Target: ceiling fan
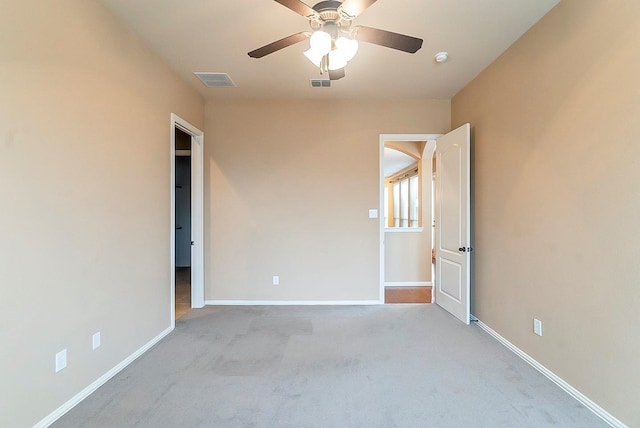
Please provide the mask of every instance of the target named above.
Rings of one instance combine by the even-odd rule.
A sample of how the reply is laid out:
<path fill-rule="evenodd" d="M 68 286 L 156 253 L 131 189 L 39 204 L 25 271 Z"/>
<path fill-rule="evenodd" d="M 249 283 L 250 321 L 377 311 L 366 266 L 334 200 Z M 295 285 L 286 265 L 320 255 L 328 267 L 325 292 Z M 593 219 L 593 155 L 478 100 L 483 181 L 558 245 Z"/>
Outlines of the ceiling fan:
<path fill-rule="evenodd" d="M 422 46 L 423 40 L 418 38 L 366 26 L 352 26 L 352 21 L 377 0 L 349 0 L 339 1 L 331 0 L 321 1 L 312 7 L 298 0 L 274 0 L 282 5 L 308 19 L 312 32 L 300 32 L 286 37 L 249 52 L 248 55 L 253 58 L 260 58 L 287 47 L 310 38 L 310 49 L 305 52 L 305 56 L 320 69 L 321 74 L 328 73 L 330 80 L 336 80 L 345 76 L 344 68 L 355 55 L 358 48 L 358 41 L 370 43 L 409 53 L 416 53 Z"/>

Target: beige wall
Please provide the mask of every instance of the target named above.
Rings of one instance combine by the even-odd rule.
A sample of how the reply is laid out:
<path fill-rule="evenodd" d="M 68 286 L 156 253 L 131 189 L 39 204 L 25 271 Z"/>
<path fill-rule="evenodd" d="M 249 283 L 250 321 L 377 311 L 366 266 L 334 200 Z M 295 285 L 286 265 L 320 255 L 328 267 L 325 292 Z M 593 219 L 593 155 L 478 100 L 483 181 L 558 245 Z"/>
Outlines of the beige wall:
<path fill-rule="evenodd" d="M 205 207 L 205 299 L 210 300 L 379 300 L 379 221 L 368 219 L 368 208 L 379 208 L 379 135 L 383 133 L 440 133 L 450 129 L 450 101 L 408 100 L 386 101 L 365 100 L 321 101 L 265 101 L 208 101 L 206 106 L 205 171 L 206 188 Z M 280 275 L 280 286 L 272 286 L 272 275 Z"/>
<path fill-rule="evenodd" d="M 475 313 L 480 319 L 628 425 L 640 428 L 640 276 L 638 226 L 640 207 L 640 2 L 634 1 L 619 2 L 564 0 L 532 29 L 452 100 L 452 121 L 454 127 L 470 121 L 475 131 L 475 250 L 476 262 Z M 543 320 L 543 338 L 532 334 L 532 317 Z"/>
<path fill-rule="evenodd" d="M 421 230 L 409 231 L 385 231 L 385 282 L 431 282 L 431 267 L 430 228 L 425 228 Z"/>
<path fill-rule="evenodd" d="M 0 426 L 15 427 L 32 426 L 169 326 L 169 123 L 171 111 L 203 128 L 203 101 L 95 1 L 79 0 L 37 1 L 0 1 L 0 174 L 0 278 L 2 294 L 0 301 L 0 374 L 2 394 L 0 401 Z M 54 374 L 54 355 L 65 347 L 68 351 L 68 368 Z M 102 348 L 91 351 L 91 334 L 102 332 Z"/>

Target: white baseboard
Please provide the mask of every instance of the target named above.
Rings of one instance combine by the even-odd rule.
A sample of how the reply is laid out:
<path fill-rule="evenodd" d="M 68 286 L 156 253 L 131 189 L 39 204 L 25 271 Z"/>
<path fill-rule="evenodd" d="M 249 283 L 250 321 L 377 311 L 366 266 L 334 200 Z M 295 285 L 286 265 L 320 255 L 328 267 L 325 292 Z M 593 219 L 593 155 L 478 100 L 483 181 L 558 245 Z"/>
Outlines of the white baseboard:
<path fill-rule="evenodd" d="M 614 428 L 629 428 L 629 427 L 609 413 L 557 375 L 503 337 L 498 333 L 472 315 L 477 321 L 478 326 L 484 330 L 493 337 L 510 350 L 553 382 L 591 411 Z"/>
<path fill-rule="evenodd" d="M 424 282 L 384 282 L 384 287 L 430 287 L 433 285 L 432 282 L 422 281 Z"/>
<path fill-rule="evenodd" d="M 106 373 L 99 378 L 58 408 L 39 422 L 35 424 L 33 428 L 45 428 L 49 426 L 82 401 L 101 386 L 143 354 L 173 330 L 173 327 L 169 327 L 144 345 Z"/>
<path fill-rule="evenodd" d="M 296 305 L 300 306 L 317 305 L 321 306 L 344 305 L 379 305 L 382 303 L 378 300 L 342 300 L 338 301 L 330 300 L 326 301 L 314 300 L 295 300 L 273 301 L 251 300 L 206 300 L 204 305 L 214 305 L 229 306 L 233 305 L 238 306 L 245 306 L 249 305 L 262 306 L 292 306 Z"/>

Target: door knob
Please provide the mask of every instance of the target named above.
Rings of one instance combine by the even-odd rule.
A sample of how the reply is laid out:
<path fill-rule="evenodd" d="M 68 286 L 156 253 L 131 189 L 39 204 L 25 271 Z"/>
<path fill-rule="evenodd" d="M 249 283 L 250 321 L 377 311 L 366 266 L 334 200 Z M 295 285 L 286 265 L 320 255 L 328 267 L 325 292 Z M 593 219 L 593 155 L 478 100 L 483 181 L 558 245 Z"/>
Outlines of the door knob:
<path fill-rule="evenodd" d="M 460 252 L 466 252 L 466 248 L 464 247 L 459 247 L 458 250 Z"/>

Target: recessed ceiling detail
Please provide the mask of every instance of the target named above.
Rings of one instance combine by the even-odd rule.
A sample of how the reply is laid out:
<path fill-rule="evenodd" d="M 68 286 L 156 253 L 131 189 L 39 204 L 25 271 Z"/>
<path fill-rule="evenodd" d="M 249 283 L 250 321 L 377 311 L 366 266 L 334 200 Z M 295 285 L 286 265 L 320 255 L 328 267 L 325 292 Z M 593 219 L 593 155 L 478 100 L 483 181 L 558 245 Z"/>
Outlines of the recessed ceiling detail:
<path fill-rule="evenodd" d="M 231 79 L 228 74 L 224 73 L 206 72 L 195 72 L 194 74 L 200 79 L 205 86 L 210 87 L 236 87 L 235 83 Z"/>

